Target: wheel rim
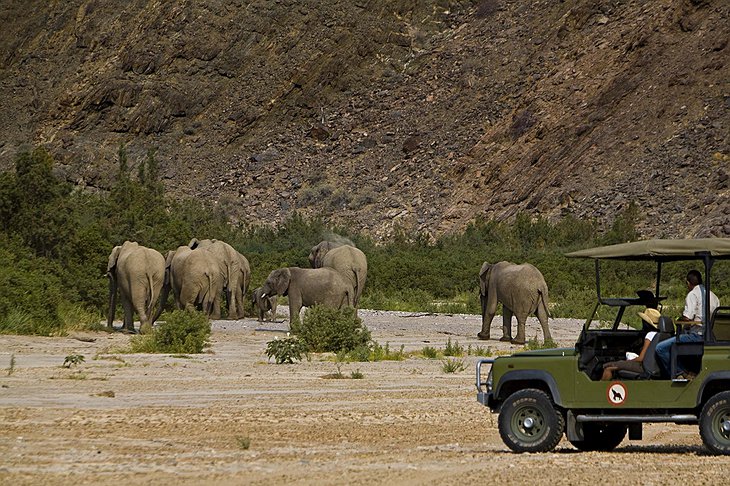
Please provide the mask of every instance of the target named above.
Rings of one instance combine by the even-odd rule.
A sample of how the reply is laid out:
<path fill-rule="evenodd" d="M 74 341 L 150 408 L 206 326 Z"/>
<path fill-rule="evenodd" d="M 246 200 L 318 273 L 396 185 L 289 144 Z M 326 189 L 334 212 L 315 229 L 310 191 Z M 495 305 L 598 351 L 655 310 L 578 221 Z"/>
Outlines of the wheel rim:
<path fill-rule="evenodd" d="M 513 432 L 521 441 L 530 442 L 538 441 L 544 435 L 546 428 L 544 415 L 539 408 L 532 406 L 524 406 L 515 412 L 512 418 L 511 428 Z"/>
<path fill-rule="evenodd" d="M 718 411 L 714 418 L 712 426 L 712 430 L 717 440 L 723 444 L 723 446 L 730 446 L 730 408 L 724 408 Z"/>

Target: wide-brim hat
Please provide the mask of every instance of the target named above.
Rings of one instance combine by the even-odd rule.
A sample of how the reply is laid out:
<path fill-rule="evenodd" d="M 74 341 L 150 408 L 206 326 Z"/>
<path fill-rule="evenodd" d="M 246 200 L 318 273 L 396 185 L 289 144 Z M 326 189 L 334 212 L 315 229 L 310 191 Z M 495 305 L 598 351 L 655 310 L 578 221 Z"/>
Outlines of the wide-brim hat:
<path fill-rule="evenodd" d="M 639 317 L 644 321 L 652 326 L 656 328 L 660 317 L 661 317 L 661 313 L 656 309 L 651 308 L 647 308 L 644 312 L 638 312 Z"/>

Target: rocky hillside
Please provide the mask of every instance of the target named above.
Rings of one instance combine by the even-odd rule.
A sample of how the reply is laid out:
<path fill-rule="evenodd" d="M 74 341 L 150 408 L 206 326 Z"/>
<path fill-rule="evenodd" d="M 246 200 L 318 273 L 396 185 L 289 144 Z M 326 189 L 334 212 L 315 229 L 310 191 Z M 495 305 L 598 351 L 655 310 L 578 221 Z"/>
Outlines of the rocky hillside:
<path fill-rule="evenodd" d="M 293 211 L 326 217 L 383 239 L 396 228 L 436 235 L 461 229 L 474 218 L 508 219 L 520 211 L 553 219 L 570 214 L 606 222 L 633 201 L 641 210 L 640 229 L 648 236 L 730 235 L 730 54 L 730 3 L 725 0 L 253 0 L 154 2 L 139 0 L 4 0 L 0 6 L 0 168 L 9 169 L 17 152 L 33 143 L 46 145 L 59 163 L 58 172 L 86 190 L 105 190 L 113 179 L 119 145 L 125 143 L 133 166 L 154 148 L 169 193 L 215 201 L 237 220 L 277 223 Z"/>

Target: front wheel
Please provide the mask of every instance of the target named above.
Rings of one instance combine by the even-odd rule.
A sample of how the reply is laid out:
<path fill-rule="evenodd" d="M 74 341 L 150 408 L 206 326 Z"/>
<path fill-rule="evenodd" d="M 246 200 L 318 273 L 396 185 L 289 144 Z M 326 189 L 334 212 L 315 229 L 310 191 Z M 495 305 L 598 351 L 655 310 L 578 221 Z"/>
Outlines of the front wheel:
<path fill-rule="evenodd" d="M 726 455 L 730 454 L 730 391 L 725 391 L 715 395 L 707 401 L 702 410 L 699 423 L 700 434 L 704 444 L 712 453 Z"/>
<path fill-rule="evenodd" d="M 556 408 L 549 396 L 543 391 L 536 389 L 523 389 L 509 396 L 502 405 L 498 420 L 500 436 L 506 445 L 515 452 L 547 452 L 553 450 L 557 445 L 562 437 L 564 430 L 564 417 Z"/>
<path fill-rule="evenodd" d="M 572 440 L 570 441 L 573 446 L 582 451 L 610 451 L 616 448 L 624 439 L 627 431 L 627 425 L 620 423 L 587 422 L 582 424 L 584 440 Z"/>

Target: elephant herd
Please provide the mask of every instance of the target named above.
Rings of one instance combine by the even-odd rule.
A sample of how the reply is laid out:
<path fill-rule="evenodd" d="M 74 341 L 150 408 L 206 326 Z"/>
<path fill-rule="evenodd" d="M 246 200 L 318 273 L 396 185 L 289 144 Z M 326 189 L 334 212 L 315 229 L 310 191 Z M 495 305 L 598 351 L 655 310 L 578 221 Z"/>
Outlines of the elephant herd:
<path fill-rule="evenodd" d="M 112 328 L 118 288 L 124 313 L 123 329 L 134 333 L 133 314 L 138 313 L 141 333 L 148 331 L 160 314 L 171 290 L 178 310 L 201 308 L 210 318 L 217 319 L 221 316 L 220 295 L 225 296 L 230 319 L 244 318 L 244 298 L 249 290 L 251 271 L 248 260 L 227 243 L 213 239 L 193 239 L 189 244 L 170 251 L 164 257 L 157 251 L 129 241 L 112 249 L 106 273 L 110 280 L 108 326 Z M 262 286 L 253 290 L 251 296 L 259 321 L 267 317 L 272 321 L 276 313 L 278 296 L 288 296 L 290 322 L 297 318 L 302 308 L 318 304 L 339 308 L 349 306 L 357 309 L 367 277 L 367 259 L 362 251 L 351 245 L 323 241 L 312 248 L 308 258 L 312 268 L 287 267 L 272 271 Z M 525 324 L 529 314 L 535 314 L 540 322 L 545 340 L 552 340 L 548 324 L 548 288 L 542 273 L 530 263 L 518 265 L 505 261 L 494 264 L 484 263 L 479 274 L 482 328 L 477 335 L 479 339 L 489 339 L 491 323 L 500 302 L 503 307 L 502 340 L 517 344 L 525 344 Z M 516 337 L 512 338 L 511 321 L 514 315 L 518 322 Z"/>
<path fill-rule="evenodd" d="M 108 327 L 112 329 L 118 290 L 124 314 L 123 331 L 134 332 L 134 312 L 139 316 L 141 332 L 147 332 L 161 314 L 171 289 L 177 309 L 200 309 L 213 319 L 221 318 L 220 295 L 225 296 L 230 319 L 244 318 L 244 300 L 249 290 L 251 275 L 250 265 L 246 257 L 225 242 L 213 239 L 192 239 L 188 245 L 169 251 L 165 257 L 155 250 L 127 240 L 123 245 L 114 247 L 110 255 L 107 270 L 109 281 L 109 300 Z M 346 306 L 357 308 L 367 276 L 367 260 L 363 252 L 353 246 L 324 241 L 312 248 L 309 258 L 312 268 L 288 267 L 272 271 L 262 286 L 251 291 L 251 297 L 260 321 L 267 317 L 272 320 L 276 313 L 277 296 L 289 296 L 290 323 L 298 315 L 302 307 L 321 304 L 339 308 Z"/>

